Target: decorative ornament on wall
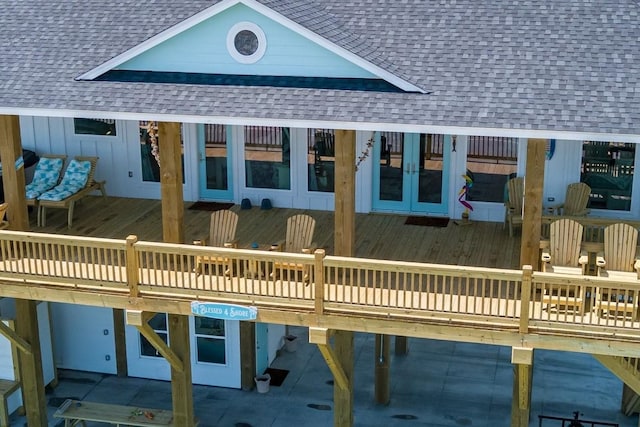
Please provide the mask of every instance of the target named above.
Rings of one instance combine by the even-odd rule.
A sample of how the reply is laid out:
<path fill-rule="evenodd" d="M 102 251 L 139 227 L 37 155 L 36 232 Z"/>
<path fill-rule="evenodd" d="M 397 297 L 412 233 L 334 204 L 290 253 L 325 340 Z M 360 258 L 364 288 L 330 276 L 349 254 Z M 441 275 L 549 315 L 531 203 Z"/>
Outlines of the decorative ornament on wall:
<path fill-rule="evenodd" d="M 556 140 L 554 139 L 548 139 L 547 142 L 546 150 L 545 155 L 546 155 L 546 159 L 549 160 L 553 157 L 555 150 Z"/>

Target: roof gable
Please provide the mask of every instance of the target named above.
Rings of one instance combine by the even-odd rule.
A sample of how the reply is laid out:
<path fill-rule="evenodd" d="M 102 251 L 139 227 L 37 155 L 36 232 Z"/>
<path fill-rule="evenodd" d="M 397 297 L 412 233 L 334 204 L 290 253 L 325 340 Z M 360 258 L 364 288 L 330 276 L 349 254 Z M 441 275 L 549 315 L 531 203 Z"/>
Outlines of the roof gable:
<path fill-rule="evenodd" d="M 352 36 L 348 47 L 342 46 L 254 0 L 225 0 L 185 20 L 80 76 L 78 80 L 118 80 L 124 76 L 126 81 L 168 81 L 178 83 L 217 84 L 234 84 L 241 85 L 259 81 L 260 76 L 266 77 L 269 85 L 282 86 L 293 86 L 303 81 L 313 81 L 312 88 L 316 83 L 322 87 L 342 87 L 343 82 L 351 82 L 354 89 L 388 91 L 391 86 L 395 90 L 424 93 L 425 91 L 385 68 L 355 54 L 353 50 L 362 52 L 362 46 L 354 46 Z M 253 76 L 253 79 L 229 79 L 229 76 Z M 243 36 L 250 35 L 246 45 L 242 43 Z M 192 82 L 190 76 L 198 76 Z M 152 76 L 155 72 L 163 77 Z M 319 6 L 313 5 L 316 13 Z M 282 77 L 292 77 L 285 81 Z"/>

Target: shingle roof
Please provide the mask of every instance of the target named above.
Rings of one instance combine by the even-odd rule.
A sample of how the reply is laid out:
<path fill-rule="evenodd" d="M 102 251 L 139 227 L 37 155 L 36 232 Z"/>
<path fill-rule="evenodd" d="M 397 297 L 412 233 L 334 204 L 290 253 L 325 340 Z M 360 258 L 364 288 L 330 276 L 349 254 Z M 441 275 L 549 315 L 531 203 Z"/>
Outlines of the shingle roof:
<path fill-rule="evenodd" d="M 319 89 L 102 82 L 78 82 L 74 78 L 217 2 L 201 0 L 123 0 L 107 2 L 100 0 L 21 0 L 0 0 L 0 112 L 50 109 L 72 111 L 135 113 L 211 118 L 236 118 L 267 122 L 271 120 L 405 124 L 412 125 L 604 133 L 640 136 L 640 6 L 633 0 L 495 0 L 489 1 L 467 0 L 447 1 L 421 0 L 325 0 L 321 2 L 285 0 L 260 0 L 263 4 L 372 62 L 377 61 L 415 84 L 429 90 L 430 94 L 350 91 Z"/>

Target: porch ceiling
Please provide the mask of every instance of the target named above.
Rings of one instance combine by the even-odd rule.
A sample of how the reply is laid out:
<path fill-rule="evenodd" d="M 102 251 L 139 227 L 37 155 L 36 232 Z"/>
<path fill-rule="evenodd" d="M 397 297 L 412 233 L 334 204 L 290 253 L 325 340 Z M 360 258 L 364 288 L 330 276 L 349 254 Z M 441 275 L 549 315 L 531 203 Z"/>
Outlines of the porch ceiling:
<path fill-rule="evenodd" d="M 458 225 L 452 219 L 447 227 L 404 225 L 406 215 L 376 214 L 357 214 L 356 219 L 356 256 L 369 258 L 514 269 L 519 269 L 520 247 L 520 237 L 510 238 L 502 223 L 476 222 L 466 226 Z M 33 231 L 38 232 L 123 239 L 132 234 L 143 240 L 162 242 L 161 202 L 156 200 L 107 197 L 87 197 L 76 208 L 72 229 L 67 229 L 66 210 L 48 210 L 47 227 L 37 227 L 35 213 L 31 212 L 30 223 Z M 308 213 L 317 220 L 314 241 L 319 248 L 324 248 L 328 254 L 333 254 L 333 212 L 274 208 L 270 210 L 260 210 L 258 206 L 250 210 L 241 210 L 238 204 L 231 209 L 240 214 L 237 235 L 241 247 L 249 247 L 252 242 L 270 244 L 283 239 L 286 231 L 286 218 L 297 213 Z M 189 242 L 207 237 L 210 211 L 190 210 L 191 202 L 185 202 L 185 240 Z"/>

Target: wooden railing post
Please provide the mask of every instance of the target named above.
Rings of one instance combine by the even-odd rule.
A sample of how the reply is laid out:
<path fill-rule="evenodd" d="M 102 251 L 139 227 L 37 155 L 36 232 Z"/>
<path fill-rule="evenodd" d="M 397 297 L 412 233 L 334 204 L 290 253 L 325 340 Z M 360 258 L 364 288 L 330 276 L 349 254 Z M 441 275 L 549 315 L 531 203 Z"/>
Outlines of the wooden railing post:
<path fill-rule="evenodd" d="M 314 273 L 315 299 L 315 312 L 319 315 L 323 314 L 324 308 L 323 309 L 324 287 L 325 278 L 324 275 L 324 263 L 323 261 L 326 255 L 325 250 L 321 249 L 317 249 L 314 253 L 315 257 L 314 268 Z"/>
<path fill-rule="evenodd" d="M 530 305 L 532 290 L 532 277 L 533 269 L 531 265 L 524 265 L 522 272 L 521 299 L 519 333 L 528 333 L 528 329 Z"/>
<path fill-rule="evenodd" d="M 126 239 L 126 263 L 127 283 L 129 287 L 131 297 L 139 297 L 139 292 L 138 285 L 139 281 L 138 272 L 138 260 L 136 251 L 134 246 L 138 240 L 136 235 L 129 235 Z"/>

